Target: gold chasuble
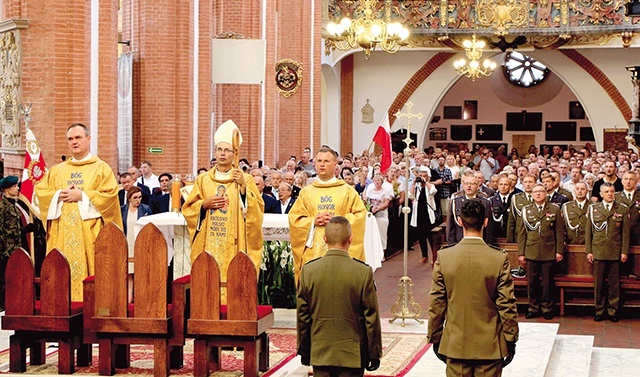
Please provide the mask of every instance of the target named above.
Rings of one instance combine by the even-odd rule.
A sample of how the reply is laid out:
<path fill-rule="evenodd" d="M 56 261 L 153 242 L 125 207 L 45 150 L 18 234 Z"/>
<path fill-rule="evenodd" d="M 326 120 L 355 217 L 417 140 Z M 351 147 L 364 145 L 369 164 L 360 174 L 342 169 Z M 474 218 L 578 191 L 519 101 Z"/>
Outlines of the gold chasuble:
<path fill-rule="evenodd" d="M 238 251 L 245 251 L 254 263 L 257 273 L 259 273 L 263 246 L 262 225 L 264 206 L 263 200 L 251 175 L 244 173 L 244 178 L 246 182 L 246 209 L 242 202 L 237 183 L 231 179 L 216 179 L 216 167 L 205 173 L 199 175 L 189 196 L 182 207 L 182 213 L 186 221 L 192 242 L 191 261 L 195 260 L 200 253 L 206 251 L 215 258 L 220 268 L 221 280 L 226 282 L 229 263 Z M 222 196 L 228 199 L 228 205 L 220 209 L 203 209 L 202 204 L 205 199 L 215 195 Z M 226 304 L 226 290 L 223 290 L 222 302 Z M 218 173 L 219 177 L 225 173 Z"/>
<path fill-rule="evenodd" d="M 71 271 L 72 301 L 83 301 L 82 283 L 85 278 L 95 273 L 95 240 L 103 226 L 112 221 L 122 229 L 121 213 L 118 198 L 118 185 L 113 171 L 109 165 L 96 156 L 93 156 L 81 161 L 71 159 L 52 167 L 36 186 L 35 191 L 40 207 L 42 223 L 46 224 L 47 236 L 47 253 L 54 248 L 60 250 L 69 262 Z M 72 185 L 83 191 L 83 200 L 78 202 L 58 202 L 58 196 L 61 189 L 65 189 Z"/>
<path fill-rule="evenodd" d="M 300 272 L 304 264 L 316 258 L 324 256 L 327 251 L 327 247 L 323 239 L 325 226 L 312 228 L 317 215 L 324 212 L 328 212 L 335 216 L 342 216 L 348 219 L 352 227 L 353 240 L 348 251 L 351 257 L 365 262 L 364 241 L 365 224 L 367 211 L 361 198 L 353 187 L 341 180 L 336 180 L 332 182 L 323 182 L 316 179 L 313 184 L 305 187 L 301 190 L 289 213 L 290 237 L 294 260 L 294 267 L 296 282 L 298 281 Z"/>

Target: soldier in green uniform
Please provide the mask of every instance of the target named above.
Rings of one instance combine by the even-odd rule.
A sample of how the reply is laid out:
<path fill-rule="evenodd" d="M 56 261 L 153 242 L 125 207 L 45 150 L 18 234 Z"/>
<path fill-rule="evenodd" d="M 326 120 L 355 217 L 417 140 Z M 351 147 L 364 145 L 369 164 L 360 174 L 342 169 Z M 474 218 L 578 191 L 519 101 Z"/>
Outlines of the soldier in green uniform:
<path fill-rule="evenodd" d="M 585 245 L 585 233 L 587 225 L 587 211 L 589 206 L 592 202 L 587 199 L 588 191 L 587 184 L 583 181 L 575 183 L 575 196 L 574 200 L 565 203 L 562 207 L 562 213 L 565 225 L 566 236 L 565 239 L 567 244 L 574 244 Z"/>
<path fill-rule="evenodd" d="M 640 192 L 636 188 L 638 181 L 637 173 L 633 171 L 629 171 L 623 175 L 622 180 L 623 190 L 615 193 L 615 201 L 627 205 L 628 209 L 630 234 L 629 243 L 630 246 L 636 246 L 640 245 Z M 623 276 L 628 276 L 636 279 L 639 277 L 634 272 L 634 258 L 629 258 L 627 262 L 621 266 L 620 274 Z"/>
<path fill-rule="evenodd" d="M 531 204 L 533 201 L 531 191 L 537 180 L 536 176 L 532 174 L 526 174 L 522 179 L 522 184 L 525 192 L 514 195 L 511 201 L 511 210 L 509 214 L 507 226 L 507 233 L 506 238 L 507 242 L 514 243 L 516 242 L 517 230 L 521 224 L 522 214 L 522 208 L 526 205 Z"/>
<path fill-rule="evenodd" d="M 356 259 L 352 259 L 347 252 L 351 243 L 352 237 L 350 222 L 344 217 L 335 215 L 326 225 L 324 239 L 329 249 L 323 257 L 308 262 L 302 269 L 298 288 L 297 303 L 298 352 L 303 365 L 312 365 L 314 376 L 362 376 L 365 368 L 369 371 L 375 370 L 379 367 L 382 354 L 381 330 L 376 291 L 371 267 Z"/>
<path fill-rule="evenodd" d="M 515 345 L 518 338 L 517 309 L 508 256 L 504 250 L 487 245 L 482 238 L 482 230 L 488 223 L 485 213 L 484 203 L 478 198 L 467 200 L 462 204 L 458 221 L 463 228 L 464 236 L 459 243 L 440 250 L 434 267 L 429 309 L 428 331 L 427 336 L 437 356 L 447 364 L 447 376 L 501 376 L 502 368 L 510 362 L 515 354 Z"/>
<path fill-rule="evenodd" d="M 8 176 L 0 179 L 0 186 L 3 196 L 0 202 L 0 307 L 4 311 L 5 288 L 5 269 L 8 259 L 15 249 L 22 247 L 21 240 L 21 233 L 22 225 L 19 210 L 16 203 L 19 194 L 18 177 L 14 176 Z"/>
<path fill-rule="evenodd" d="M 615 189 L 613 184 L 609 182 L 603 182 L 600 187 L 601 201 L 590 206 L 587 217 L 589 223 L 586 230 L 585 239 L 585 249 L 589 263 L 593 263 L 594 283 L 595 311 L 594 320 L 598 322 L 603 321 L 608 316 L 612 322 L 619 322 L 618 312 L 620 295 L 619 264 L 627 261 L 629 250 L 629 236 L 630 230 L 628 222 L 628 207 L 621 203 L 614 201 Z M 605 278 L 609 288 L 607 293 Z"/>
<path fill-rule="evenodd" d="M 542 184 L 536 184 L 532 190 L 534 203 L 523 207 L 522 213 L 522 224 L 518 232 L 518 257 L 522 266 L 526 268 L 529 306 L 526 316 L 527 319 L 533 318 L 541 314 L 547 319 L 553 319 L 553 296 L 552 289 L 554 285 L 554 265 L 563 260 L 564 246 L 564 225 L 561 215 L 560 207 L 547 201 L 547 192 Z"/>

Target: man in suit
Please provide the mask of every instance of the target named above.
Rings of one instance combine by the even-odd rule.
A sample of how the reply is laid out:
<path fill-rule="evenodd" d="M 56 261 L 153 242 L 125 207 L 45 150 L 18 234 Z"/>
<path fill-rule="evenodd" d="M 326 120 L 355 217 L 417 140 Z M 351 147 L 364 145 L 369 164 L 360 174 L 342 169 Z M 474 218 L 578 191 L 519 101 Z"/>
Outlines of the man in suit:
<path fill-rule="evenodd" d="M 486 194 L 487 199 L 495 194 L 494 190 L 489 187 L 485 184 L 485 178 L 481 171 L 475 171 L 474 174 L 477 180 L 478 184 L 478 191 L 483 193 Z"/>
<path fill-rule="evenodd" d="M 521 225 L 522 215 L 522 208 L 526 205 L 531 204 L 533 201 L 531 192 L 536 182 L 537 178 L 535 175 L 527 173 L 522 179 L 522 184 L 524 189 L 523 193 L 514 195 L 511 201 L 511 210 L 509 213 L 506 236 L 508 243 L 516 243 L 517 230 Z"/>
<path fill-rule="evenodd" d="M 329 249 L 323 257 L 311 261 L 302 267 L 297 296 L 297 310 L 298 352 L 303 365 L 312 365 L 314 376 L 362 376 L 365 368 L 371 372 L 379 367 L 382 354 L 381 330 L 376 291 L 371 267 L 360 261 L 350 257 L 347 251 L 352 241 L 351 226 L 348 220 L 341 216 L 333 216 L 325 227 L 324 239 Z"/>
<path fill-rule="evenodd" d="M 127 203 L 127 193 L 133 185 L 135 181 L 131 173 L 129 172 L 125 172 L 120 175 L 120 184 L 121 188 L 118 193 L 119 202 L 121 206 Z M 148 187 L 142 184 L 136 184 L 142 191 L 142 204 L 148 204 L 149 199 L 150 195 L 150 191 Z"/>
<path fill-rule="evenodd" d="M 588 208 L 591 203 L 587 198 L 588 192 L 588 188 L 586 183 L 581 181 L 574 184 L 575 199 L 565 203 L 562 207 L 562 213 L 565 225 L 565 231 L 566 235 L 565 239 L 567 244 L 576 244 L 585 245 L 585 233 L 587 226 L 587 214 Z"/>
<path fill-rule="evenodd" d="M 510 202 L 512 199 L 512 194 L 510 193 L 511 187 L 511 180 L 506 176 L 504 176 L 498 179 L 498 191 L 489 200 L 492 213 L 493 227 L 494 225 L 493 233 L 494 237 L 505 238 L 506 236 L 507 226 L 510 209 Z"/>
<path fill-rule="evenodd" d="M 563 260 L 564 246 L 564 223 L 561 217 L 560 207 L 547 201 L 547 191 L 543 185 L 537 184 L 532 191 L 534 203 L 524 206 L 522 212 L 522 224 L 518 231 L 518 256 L 521 266 L 526 269 L 529 305 L 526 319 L 537 317 L 541 314 L 548 320 L 553 318 L 552 312 L 554 303 L 552 289 L 554 285 L 554 265 Z M 546 176 L 545 180 L 551 178 Z"/>
<path fill-rule="evenodd" d="M 569 198 L 557 192 L 555 185 L 555 179 L 550 173 L 542 178 L 542 183 L 546 191 L 549 203 L 556 204 L 559 206 L 569 201 Z"/>
<path fill-rule="evenodd" d="M 624 263 L 628 260 L 629 246 L 629 240 L 628 207 L 621 203 L 615 202 L 615 186 L 609 182 L 603 182 L 600 187 L 600 193 L 601 201 L 590 206 L 587 216 L 589 223 L 586 230 L 585 239 L 585 249 L 589 263 L 593 264 L 595 300 L 595 315 L 594 320 L 598 322 L 603 321 L 608 316 L 612 322 L 619 322 L 618 312 L 620 295 L 619 268 L 620 262 Z M 606 290 L 605 278 L 610 288 Z"/>
<path fill-rule="evenodd" d="M 290 171 L 287 171 L 283 173 L 283 181 L 287 183 L 291 186 L 291 198 L 292 198 L 294 202 L 297 198 L 300 192 L 301 188 L 294 185 L 295 173 Z"/>
<path fill-rule="evenodd" d="M 154 191 L 149 199 L 149 206 L 153 214 L 161 213 L 170 211 L 170 185 L 173 178 L 171 174 L 167 173 L 164 173 L 159 176 L 160 187 L 155 190 Z"/>
<path fill-rule="evenodd" d="M 444 248 L 439 251 L 432 275 L 427 336 L 438 358 L 447 363 L 447 376 L 501 376 L 502 368 L 510 362 L 515 354 L 515 345 L 518 338 L 517 309 L 508 255 L 503 250 L 489 246 L 482 239 L 482 229 L 488 223 L 483 202 L 478 198 L 465 201 L 457 218 L 464 231 L 464 237 L 458 244 Z"/>
<path fill-rule="evenodd" d="M 264 208 L 264 213 L 280 213 L 279 203 L 277 199 L 270 195 L 264 193 L 265 184 L 262 175 L 254 175 L 254 180 L 259 191 L 263 199 L 265 205 Z"/>
<path fill-rule="evenodd" d="M 285 182 L 281 182 L 278 188 L 279 198 L 279 204 L 278 208 L 280 214 L 288 214 L 296 199 L 292 197 L 292 186 Z"/>
<path fill-rule="evenodd" d="M 486 243 L 492 244 L 494 240 L 493 233 L 493 219 L 491 213 L 491 205 L 484 195 L 485 194 L 478 191 L 478 181 L 472 171 L 468 170 L 463 174 L 462 181 L 463 190 L 458 195 L 454 195 L 452 198 L 446 221 L 447 233 L 447 241 L 449 245 L 459 242 L 463 237 L 463 229 L 458 220 L 461 208 L 464 202 L 470 199 L 478 197 L 486 207 L 485 215 L 489 222 L 488 226 L 484 228 L 484 233 L 483 237 Z"/>

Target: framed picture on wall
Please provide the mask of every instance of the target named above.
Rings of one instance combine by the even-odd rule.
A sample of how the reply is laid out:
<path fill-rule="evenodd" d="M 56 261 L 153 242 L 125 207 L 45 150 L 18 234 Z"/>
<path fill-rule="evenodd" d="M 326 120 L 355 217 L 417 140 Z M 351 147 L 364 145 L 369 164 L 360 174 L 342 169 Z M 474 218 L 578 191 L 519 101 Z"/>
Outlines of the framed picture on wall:
<path fill-rule="evenodd" d="M 446 141 L 447 139 L 447 128 L 441 127 L 431 127 L 429 131 L 429 140 L 436 141 Z"/>
<path fill-rule="evenodd" d="M 444 106 L 443 113 L 444 120 L 445 119 L 461 119 L 462 117 L 462 107 L 458 106 Z"/>
<path fill-rule="evenodd" d="M 462 141 L 467 141 L 472 139 L 472 126 L 470 125 L 451 125 L 451 140 Z"/>
<path fill-rule="evenodd" d="M 477 141 L 484 140 L 498 140 L 498 141 L 503 139 L 503 124 L 476 124 L 476 133 L 475 137 Z"/>
<path fill-rule="evenodd" d="M 477 119 L 478 105 L 478 101 L 476 100 L 465 100 L 464 103 L 463 119 L 466 120 L 473 119 Z"/>
<path fill-rule="evenodd" d="M 578 101 L 570 101 L 569 104 L 569 119 L 585 119 L 586 117 L 585 112 L 580 102 Z"/>
<path fill-rule="evenodd" d="M 550 141 L 576 141 L 576 122 L 546 122 L 545 131 L 545 140 Z"/>
<path fill-rule="evenodd" d="M 579 140 L 582 141 L 595 141 L 595 137 L 593 133 L 593 129 L 590 127 L 580 127 L 579 132 Z"/>
<path fill-rule="evenodd" d="M 542 113 L 527 112 L 523 110 L 522 112 L 512 112 L 506 113 L 506 131 L 542 131 Z"/>

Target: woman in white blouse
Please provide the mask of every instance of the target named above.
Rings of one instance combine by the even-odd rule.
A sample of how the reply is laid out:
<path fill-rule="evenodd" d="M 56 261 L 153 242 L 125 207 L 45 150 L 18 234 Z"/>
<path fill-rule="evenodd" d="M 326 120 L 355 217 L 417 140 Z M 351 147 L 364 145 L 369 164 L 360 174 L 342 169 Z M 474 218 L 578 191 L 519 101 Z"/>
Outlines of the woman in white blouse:
<path fill-rule="evenodd" d="M 412 201 L 412 208 L 410 224 L 419 242 L 422 254 L 421 263 L 426 264 L 428 260 L 428 242 L 431 231 L 436 224 L 435 201 L 434 196 L 437 191 L 436 187 L 429 182 L 428 167 L 422 167 L 420 171 L 420 176 L 416 178 L 415 182 L 410 191 L 411 193 L 410 198 Z"/>
<path fill-rule="evenodd" d="M 379 231 L 383 249 L 387 249 L 387 233 L 389 221 L 388 218 L 388 209 L 391 198 L 393 198 L 393 193 L 383 187 L 384 178 L 380 175 L 375 175 L 373 178 L 373 183 L 369 184 L 363 193 L 363 198 L 370 212 L 375 216 Z"/>

